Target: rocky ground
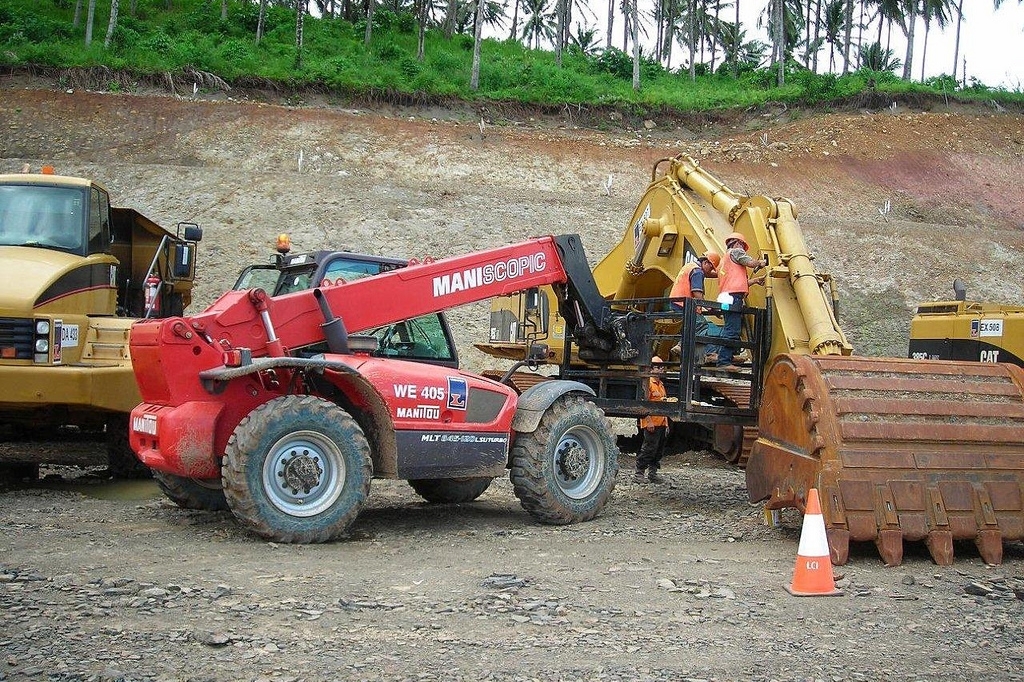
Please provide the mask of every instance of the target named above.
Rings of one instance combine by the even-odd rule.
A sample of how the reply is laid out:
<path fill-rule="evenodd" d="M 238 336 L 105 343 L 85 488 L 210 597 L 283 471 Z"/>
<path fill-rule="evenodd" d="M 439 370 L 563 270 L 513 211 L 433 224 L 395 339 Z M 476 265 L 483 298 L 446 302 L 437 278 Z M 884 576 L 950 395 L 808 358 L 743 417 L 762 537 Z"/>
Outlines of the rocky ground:
<path fill-rule="evenodd" d="M 850 564 L 837 568 L 844 597 L 803 599 L 789 596 L 801 518 L 788 511 L 774 529 L 747 500 L 743 474 L 704 452 L 671 457 L 665 485 L 636 485 L 623 472 L 606 513 L 590 523 L 557 528 L 536 525 L 517 503 L 507 480 L 496 481 L 477 503 L 427 506 L 402 482 L 377 481 L 350 540 L 314 547 L 265 543 L 240 530 L 228 513 L 184 512 L 162 498 L 151 483 L 113 485 L 53 468 L 43 483 L 0 490 L 0 680 L 913 680 L 1024 679 L 1024 544 L 1007 543 L 1002 566 L 987 567 L 971 544 L 958 545 L 954 567 L 937 568 L 922 547 L 909 545 L 903 567 L 885 568 L 870 545 L 853 548 Z M 964 278 L 971 293 L 996 302 L 1024 302 L 1024 237 L 1019 184 L 1024 172 L 1024 117 L 1016 113 L 945 106 L 922 112 L 893 108 L 814 114 L 777 107 L 703 122 L 609 120 L 583 129 L 568 110 L 560 118 L 430 110 L 371 110 L 335 101 L 283 108 L 258 93 L 227 93 L 200 100 L 56 90 L 43 83 L 0 76 L 0 173 L 53 162 L 62 173 L 92 176 L 107 184 L 118 204 L 132 206 L 163 224 L 192 219 L 204 226 L 196 305 L 203 306 L 231 284 L 240 266 L 268 258 L 278 232 L 291 232 L 297 250 L 337 247 L 398 256 L 446 256 L 539 234 L 579 231 L 595 260 L 618 240 L 657 159 L 688 151 L 736 190 L 792 197 L 819 268 L 835 274 L 842 295 L 841 320 L 859 353 L 905 356 L 908 320 L 917 301 L 948 296 L 953 276 Z M 482 370 L 487 360 L 470 346 L 486 332 L 486 306 L 470 306 L 453 314 L 466 366 Z"/>

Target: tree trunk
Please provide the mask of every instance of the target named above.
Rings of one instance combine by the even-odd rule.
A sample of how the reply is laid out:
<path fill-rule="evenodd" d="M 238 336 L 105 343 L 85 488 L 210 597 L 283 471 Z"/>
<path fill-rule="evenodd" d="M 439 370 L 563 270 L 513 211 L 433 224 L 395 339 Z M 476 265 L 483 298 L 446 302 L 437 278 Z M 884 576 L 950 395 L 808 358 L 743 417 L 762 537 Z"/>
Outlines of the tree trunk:
<path fill-rule="evenodd" d="M 688 34 L 687 38 L 689 53 L 689 74 L 691 81 L 695 81 L 696 77 L 696 70 L 695 66 L 696 56 L 696 31 L 695 8 L 695 0 L 688 0 L 687 7 L 687 18 Z"/>
<path fill-rule="evenodd" d="M 639 91 L 640 87 L 640 56 L 639 33 L 638 0 L 631 0 L 631 5 L 633 29 L 632 33 L 633 49 L 633 81 L 632 85 L 634 91 Z"/>
<path fill-rule="evenodd" d="M 566 9 L 565 11 L 566 0 L 556 0 L 556 28 L 555 51 L 555 58 L 556 64 L 560 69 L 562 65 L 562 57 L 564 34 L 565 17 Z"/>
<path fill-rule="evenodd" d="M 851 71 L 850 66 L 850 55 L 852 48 L 852 30 L 853 0 L 847 0 L 845 14 L 845 23 L 844 50 L 843 54 L 844 64 L 843 75 L 847 74 Z M 859 28 L 859 37 L 858 42 L 862 45 L 863 31 L 863 20 L 864 4 L 862 1 L 861 8 L 861 24 Z"/>
<path fill-rule="evenodd" d="M 221 20 L 226 21 L 228 17 L 227 6 L 227 0 L 222 0 L 221 7 Z"/>
<path fill-rule="evenodd" d="M 960 0 L 957 9 L 957 25 L 955 43 L 955 48 L 953 60 L 953 68 L 952 73 L 955 82 L 958 69 L 958 65 L 960 42 L 961 35 L 963 0 Z"/>
<path fill-rule="evenodd" d="M 514 9 L 510 32 L 509 36 L 509 40 L 517 40 L 518 22 L 518 12 L 520 5 L 520 0 L 515 0 Z M 451 21 L 451 26 L 454 27 L 454 11 L 456 0 L 450 0 L 449 5 L 449 10 Z M 446 16 L 446 37 L 450 38 L 452 33 L 448 25 L 449 20 Z"/>
<path fill-rule="evenodd" d="M 818 54 L 819 50 L 817 46 L 820 39 L 821 18 L 822 8 L 822 0 L 817 0 L 815 21 L 814 28 L 814 38 L 813 42 L 816 47 L 815 48 L 813 60 L 813 69 L 814 73 L 818 73 Z"/>
<path fill-rule="evenodd" d="M 85 44 L 86 46 L 90 46 L 92 41 L 93 26 L 94 24 L 96 0 L 89 0 L 86 23 Z"/>
<path fill-rule="evenodd" d="M 295 69 L 302 69 L 303 30 L 304 17 L 308 0 L 296 0 L 296 50 Z"/>
<path fill-rule="evenodd" d="M 910 81 L 912 78 L 912 64 L 917 13 L 918 0 L 914 0 L 911 8 L 907 13 L 906 21 L 908 22 L 908 28 L 906 32 L 907 42 L 907 49 L 903 74 L 903 80 Z"/>
<path fill-rule="evenodd" d="M 782 87 L 785 83 L 785 0 L 776 0 L 776 22 L 774 28 L 778 62 L 777 63 L 777 86 Z"/>
<path fill-rule="evenodd" d="M 925 17 L 925 32 L 923 42 L 923 47 L 921 65 L 921 82 L 925 82 L 925 69 L 927 53 L 928 41 L 930 30 L 930 21 L 927 15 Z"/>
<path fill-rule="evenodd" d="M 372 36 L 372 29 L 373 17 L 375 6 L 375 0 L 367 0 L 367 14 L 366 12 L 367 22 L 364 39 L 364 43 L 366 47 L 369 47 Z"/>
<path fill-rule="evenodd" d="M 111 0 L 111 8 L 107 31 L 104 42 L 104 48 L 108 50 L 116 27 L 119 7 L 119 0 Z"/>
<path fill-rule="evenodd" d="M 76 0 L 75 10 L 73 20 L 73 29 L 77 29 L 81 22 L 81 18 L 82 0 Z"/>
<path fill-rule="evenodd" d="M 418 22 L 417 51 L 417 60 L 423 62 L 425 58 L 425 36 L 426 22 L 428 11 L 428 4 L 429 0 L 418 0 L 417 14 Z"/>
<path fill-rule="evenodd" d="M 267 0 L 260 0 L 259 5 L 258 20 L 256 32 L 256 43 L 258 44 L 262 41 Z"/>
<path fill-rule="evenodd" d="M 482 32 L 483 16 L 483 5 L 486 0 L 477 0 L 476 5 L 474 35 L 474 44 L 472 64 L 471 83 L 471 89 L 475 91 L 479 89 L 480 63 L 481 36 Z"/>
<path fill-rule="evenodd" d="M 611 49 L 612 45 L 612 37 L 614 21 L 615 5 L 615 0 L 608 0 L 608 17 L 607 26 L 606 45 L 606 49 Z"/>
<path fill-rule="evenodd" d="M 734 78 L 738 78 L 739 72 L 739 52 L 740 30 L 740 0 L 734 0 L 735 4 L 735 21 L 736 27 L 733 38 L 733 67 L 732 72 Z"/>

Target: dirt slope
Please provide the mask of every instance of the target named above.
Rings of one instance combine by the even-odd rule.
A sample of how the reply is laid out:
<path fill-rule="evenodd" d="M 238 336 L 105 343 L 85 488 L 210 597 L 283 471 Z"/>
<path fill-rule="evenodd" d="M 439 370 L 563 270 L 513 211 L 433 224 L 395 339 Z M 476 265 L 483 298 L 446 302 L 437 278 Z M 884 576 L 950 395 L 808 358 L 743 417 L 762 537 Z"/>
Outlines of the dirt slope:
<path fill-rule="evenodd" d="M 1010 273 L 1024 272 L 1024 212 L 1018 184 L 1024 173 L 1024 117 L 1015 114 L 954 111 L 908 112 L 893 109 L 813 116 L 781 109 L 736 122 L 693 130 L 650 123 L 633 132 L 609 120 L 608 131 L 583 130 L 557 120 L 502 121 L 499 125 L 438 111 L 373 112 L 338 108 L 293 108 L 230 100 L 212 101 L 13 88 L 4 90 L 1 105 L 0 171 L 52 162 L 64 173 L 92 175 L 107 184 L 118 204 L 134 207 L 165 225 L 191 219 L 206 228 L 197 301 L 203 306 L 229 286 L 241 265 L 267 258 L 276 233 L 291 232 L 296 250 L 336 247 L 407 257 L 445 256 L 538 234 L 579 232 L 595 260 L 619 238 L 658 158 L 691 152 L 735 190 L 793 198 L 819 267 L 836 276 L 843 297 L 842 322 L 860 354 L 904 356 L 910 313 L 919 300 L 950 297 L 952 277 L 964 277 L 971 294 L 1007 303 L 1024 301 L 1024 284 Z M 475 339 L 484 332 L 485 307 L 477 306 L 455 313 Z M 469 349 L 465 358 L 472 369 L 485 361 Z"/>

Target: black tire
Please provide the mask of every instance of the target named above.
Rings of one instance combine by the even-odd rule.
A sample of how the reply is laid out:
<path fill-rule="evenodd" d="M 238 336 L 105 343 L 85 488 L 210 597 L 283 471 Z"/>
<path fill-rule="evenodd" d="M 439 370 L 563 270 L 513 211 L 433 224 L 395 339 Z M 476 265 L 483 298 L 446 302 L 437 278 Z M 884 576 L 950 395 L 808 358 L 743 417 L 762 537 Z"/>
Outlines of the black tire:
<path fill-rule="evenodd" d="M 566 524 L 589 520 L 597 516 L 607 503 L 614 487 L 618 468 L 618 451 L 612 426 L 602 411 L 579 395 L 568 394 L 559 398 L 548 408 L 534 433 L 518 433 L 511 454 L 511 479 L 515 493 L 524 508 L 539 521 L 550 524 Z"/>
<path fill-rule="evenodd" d="M 489 487 L 493 479 L 489 477 L 468 477 L 466 478 L 429 479 L 408 480 L 409 485 L 422 497 L 427 501 L 433 503 L 464 503 L 473 501 L 482 495 Z"/>
<path fill-rule="evenodd" d="M 186 509 L 212 511 L 222 511 L 228 509 L 221 479 L 196 479 L 179 476 L 153 470 L 153 476 L 162 492 L 171 500 L 180 507 Z"/>
<path fill-rule="evenodd" d="M 108 466 L 111 477 L 121 479 L 146 479 L 152 476 L 151 470 L 142 463 L 131 448 L 129 444 L 128 415 L 118 415 L 107 418 L 105 430 Z"/>
<path fill-rule="evenodd" d="M 369 492 L 372 470 L 369 445 L 359 425 L 346 411 L 328 401 L 310 396 L 282 396 L 258 407 L 243 419 L 229 439 L 222 475 L 227 504 L 241 522 L 263 538 L 286 543 L 324 543 L 343 534 L 356 518 Z"/>

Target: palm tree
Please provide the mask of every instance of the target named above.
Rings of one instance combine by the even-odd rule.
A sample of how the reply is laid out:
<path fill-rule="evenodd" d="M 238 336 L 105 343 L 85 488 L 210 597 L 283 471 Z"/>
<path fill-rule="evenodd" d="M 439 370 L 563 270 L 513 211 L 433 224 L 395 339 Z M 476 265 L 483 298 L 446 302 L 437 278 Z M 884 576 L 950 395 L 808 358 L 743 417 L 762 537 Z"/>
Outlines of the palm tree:
<path fill-rule="evenodd" d="M 845 51 L 846 47 L 843 36 L 844 32 L 848 30 L 846 23 L 847 9 L 847 0 L 829 0 L 824 11 L 824 40 L 829 46 L 829 72 L 835 72 L 835 56 L 838 46 L 842 45 Z"/>
<path fill-rule="evenodd" d="M 632 9 L 633 33 L 632 37 L 633 43 L 633 79 L 632 86 L 634 91 L 640 90 L 640 54 L 641 54 L 639 42 L 639 19 L 638 4 L 639 0 L 631 0 Z"/>
<path fill-rule="evenodd" d="M 958 69 L 959 54 L 961 31 L 963 20 L 963 0 L 959 0 L 957 8 L 957 24 L 953 62 L 953 67 L 952 72 L 955 82 Z"/>
<path fill-rule="evenodd" d="M 911 80 L 912 74 L 912 64 L 915 35 L 916 20 L 920 13 L 920 8 L 925 0 L 902 0 L 903 20 L 901 23 L 901 27 L 907 40 L 907 50 L 905 60 L 903 67 L 903 79 L 907 81 Z"/>
<path fill-rule="evenodd" d="M 302 69 L 303 30 L 304 26 L 304 16 L 308 7 L 308 0 L 296 0 L 296 48 L 295 69 Z"/>
<path fill-rule="evenodd" d="M 550 24 L 550 16 L 547 12 L 548 0 L 523 0 L 524 13 L 528 14 L 529 18 L 524 20 L 522 31 L 522 36 L 526 41 L 526 45 L 535 49 L 540 49 L 541 39 L 549 39 L 553 36 Z"/>
<path fill-rule="evenodd" d="M 900 62 L 895 56 L 892 50 L 887 48 L 882 47 L 880 42 L 875 42 L 870 45 L 859 47 L 859 67 L 877 71 L 894 71 L 901 66 Z"/>
<path fill-rule="evenodd" d="M 590 56 L 598 53 L 597 29 L 589 26 L 584 26 L 576 24 L 576 35 L 570 35 L 570 43 L 579 50 L 581 54 Z"/>
<path fill-rule="evenodd" d="M 925 78 L 925 67 L 927 54 L 928 40 L 931 23 L 934 20 L 940 30 L 944 30 L 948 23 L 951 17 L 947 12 L 950 10 L 951 0 L 923 0 L 922 10 L 922 14 L 925 24 L 925 31 L 923 49 L 921 64 L 921 81 L 924 82 Z"/>
<path fill-rule="evenodd" d="M 485 0 L 477 0 L 476 3 L 474 37 L 474 44 L 472 64 L 471 83 L 470 82 L 471 89 L 475 91 L 479 89 L 480 53 L 482 28 L 483 24 L 484 8 L 483 8 Z"/>

